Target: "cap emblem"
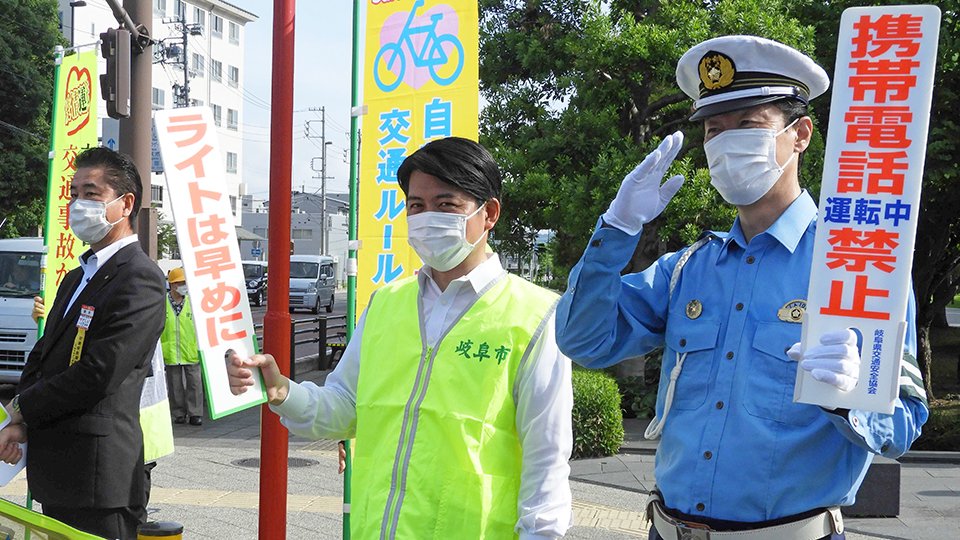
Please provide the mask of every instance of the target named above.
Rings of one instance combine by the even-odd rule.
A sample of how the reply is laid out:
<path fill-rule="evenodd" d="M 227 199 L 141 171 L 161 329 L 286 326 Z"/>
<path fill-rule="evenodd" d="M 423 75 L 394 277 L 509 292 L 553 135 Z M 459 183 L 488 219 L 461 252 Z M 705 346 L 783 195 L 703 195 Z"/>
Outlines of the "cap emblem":
<path fill-rule="evenodd" d="M 733 82 L 736 71 L 733 61 L 728 55 L 714 51 L 710 51 L 701 58 L 699 65 L 699 73 L 701 82 L 704 88 L 708 90 L 715 90 L 729 86 Z"/>

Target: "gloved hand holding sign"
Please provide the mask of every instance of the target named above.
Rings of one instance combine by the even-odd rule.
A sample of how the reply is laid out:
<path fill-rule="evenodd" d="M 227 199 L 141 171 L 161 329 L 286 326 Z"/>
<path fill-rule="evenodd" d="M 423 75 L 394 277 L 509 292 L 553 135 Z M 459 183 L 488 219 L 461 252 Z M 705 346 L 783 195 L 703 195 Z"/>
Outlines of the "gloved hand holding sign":
<path fill-rule="evenodd" d="M 678 131 L 666 137 L 655 151 L 650 154 L 632 171 L 626 175 L 616 196 L 602 217 L 604 222 L 631 235 L 637 235 L 644 224 L 650 222 L 660 214 L 671 199 L 678 192 L 684 181 L 683 175 L 673 176 L 661 185 L 661 181 L 682 147 L 683 137 L 682 133 Z"/>
<path fill-rule="evenodd" d="M 853 389 L 858 382 L 861 359 L 857 344 L 857 336 L 851 329 L 823 333 L 820 339 L 820 345 L 811 347 L 803 352 L 800 342 L 795 344 L 787 351 L 788 356 L 794 360 L 800 362 L 800 367 L 810 372 L 811 376 L 818 381 L 830 384 L 845 392 Z"/>

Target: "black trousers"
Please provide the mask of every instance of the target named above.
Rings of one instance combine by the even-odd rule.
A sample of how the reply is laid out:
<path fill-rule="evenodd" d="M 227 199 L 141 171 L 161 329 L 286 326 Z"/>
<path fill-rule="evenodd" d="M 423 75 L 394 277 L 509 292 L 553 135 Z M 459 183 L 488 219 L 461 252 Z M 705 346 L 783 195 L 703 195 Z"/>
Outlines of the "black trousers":
<path fill-rule="evenodd" d="M 139 525 L 146 522 L 146 511 L 144 507 L 98 508 L 73 508 L 42 505 L 43 514 L 85 532 L 111 539 L 136 540 Z"/>

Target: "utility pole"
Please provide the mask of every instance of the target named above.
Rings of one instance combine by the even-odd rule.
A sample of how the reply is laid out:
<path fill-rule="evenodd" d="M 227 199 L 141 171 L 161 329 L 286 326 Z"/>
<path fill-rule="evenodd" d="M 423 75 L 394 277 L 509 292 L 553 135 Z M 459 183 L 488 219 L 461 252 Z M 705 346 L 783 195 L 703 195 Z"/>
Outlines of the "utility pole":
<path fill-rule="evenodd" d="M 180 12 L 174 17 L 164 19 L 164 24 L 175 24 L 175 30 L 180 32 L 181 36 L 177 38 L 166 38 L 159 41 L 160 47 L 155 56 L 154 63 L 172 64 L 180 67 L 183 71 L 183 84 L 173 84 L 174 100 L 174 108 L 181 108 L 190 106 L 190 79 L 188 42 L 191 35 L 195 36 L 202 35 L 203 27 L 198 23 L 186 23 L 185 12 Z M 168 45 L 167 41 L 173 41 L 173 45 Z"/>
<path fill-rule="evenodd" d="M 151 105 L 152 71 L 151 55 L 152 5 L 149 0 L 124 0 L 121 8 L 117 0 L 106 0 L 116 19 L 124 29 L 130 32 L 130 42 L 132 50 L 130 70 L 130 106 L 129 117 L 120 119 L 120 151 L 131 156 L 141 175 L 143 194 L 137 227 L 141 247 L 155 261 L 157 257 L 156 212 L 151 206 Z"/>
<path fill-rule="evenodd" d="M 311 168 L 321 175 L 313 177 L 319 179 L 321 183 L 320 189 L 321 193 L 321 254 L 326 254 L 329 249 L 329 227 L 327 221 L 327 213 L 326 208 L 327 204 L 326 191 L 326 180 L 333 178 L 327 176 L 326 171 L 327 155 L 326 146 L 333 143 L 325 140 L 325 107 L 309 108 L 310 111 L 320 113 L 320 117 L 319 121 L 321 125 L 319 135 L 313 135 L 310 128 L 311 122 L 316 122 L 316 120 L 307 120 L 305 123 L 305 134 L 306 138 L 321 138 L 321 166 L 319 170 L 314 166 L 314 160 L 311 160 Z"/>

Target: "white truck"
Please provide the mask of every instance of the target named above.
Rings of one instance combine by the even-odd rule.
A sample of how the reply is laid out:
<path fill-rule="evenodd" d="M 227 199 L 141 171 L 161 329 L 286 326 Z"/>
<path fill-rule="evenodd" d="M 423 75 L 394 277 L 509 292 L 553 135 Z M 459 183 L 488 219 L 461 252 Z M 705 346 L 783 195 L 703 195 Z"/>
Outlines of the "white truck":
<path fill-rule="evenodd" d="M 18 383 L 28 355 L 38 338 L 37 325 L 30 317 L 33 305 L 33 297 L 40 294 L 41 286 L 41 266 L 44 253 L 43 238 L 26 238 L 0 239 L 0 383 Z"/>

